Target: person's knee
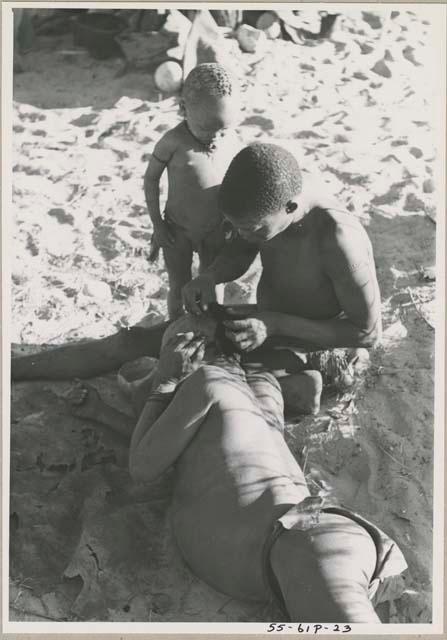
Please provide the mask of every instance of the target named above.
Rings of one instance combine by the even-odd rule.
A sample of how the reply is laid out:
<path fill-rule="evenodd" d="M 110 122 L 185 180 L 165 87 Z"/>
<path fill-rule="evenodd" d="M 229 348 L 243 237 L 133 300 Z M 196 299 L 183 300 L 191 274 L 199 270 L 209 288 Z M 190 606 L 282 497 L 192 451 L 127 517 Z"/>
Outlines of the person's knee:
<path fill-rule="evenodd" d="M 323 382 L 321 373 L 315 370 L 308 370 L 301 373 L 294 374 L 280 379 L 280 383 L 286 407 L 294 411 L 298 411 L 299 413 L 316 415 L 320 409 L 321 396 L 323 388 Z"/>

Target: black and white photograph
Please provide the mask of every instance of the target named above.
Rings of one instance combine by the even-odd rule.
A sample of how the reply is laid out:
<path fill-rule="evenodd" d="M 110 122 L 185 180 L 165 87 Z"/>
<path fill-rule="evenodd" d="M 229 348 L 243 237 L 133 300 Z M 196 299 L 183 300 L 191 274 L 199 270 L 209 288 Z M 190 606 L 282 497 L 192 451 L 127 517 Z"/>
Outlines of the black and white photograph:
<path fill-rule="evenodd" d="M 2 98 L 3 633 L 108 633 L 419 634 L 420 638 L 443 632 L 444 488 L 446 4 L 220 3 L 3 2 L 2 7 Z"/>

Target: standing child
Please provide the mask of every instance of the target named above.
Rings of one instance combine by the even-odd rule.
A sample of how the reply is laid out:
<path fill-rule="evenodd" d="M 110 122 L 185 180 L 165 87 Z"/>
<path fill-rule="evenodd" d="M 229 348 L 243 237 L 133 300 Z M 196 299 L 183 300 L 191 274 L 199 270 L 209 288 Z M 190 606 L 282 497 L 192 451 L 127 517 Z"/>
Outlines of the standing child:
<path fill-rule="evenodd" d="M 182 287 L 192 279 L 191 271 L 193 252 L 198 252 L 201 270 L 209 266 L 220 251 L 225 239 L 223 220 L 218 208 L 217 199 L 219 188 L 228 166 L 242 146 L 234 129 L 239 113 L 238 99 L 235 82 L 227 70 L 217 63 L 204 63 L 194 68 L 187 77 L 183 88 L 181 106 L 184 120 L 164 135 L 156 145 L 146 172 L 144 185 L 146 201 L 154 229 L 154 242 L 162 248 L 169 279 L 168 308 L 169 318 L 174 319 L 183 313 Z M 168 172 L 168 195 L 164 216 L 160 212 L 159 185 L 161 176 L 166 168 Z"/>

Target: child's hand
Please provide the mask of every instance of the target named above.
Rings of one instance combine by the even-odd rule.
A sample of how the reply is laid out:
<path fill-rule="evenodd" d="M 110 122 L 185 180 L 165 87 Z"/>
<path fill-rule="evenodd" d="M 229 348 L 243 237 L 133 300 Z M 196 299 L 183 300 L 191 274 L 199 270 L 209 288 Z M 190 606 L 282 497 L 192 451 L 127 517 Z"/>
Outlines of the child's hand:
<path fill-rule="evenodd" d="M 205 349 L 205 337 L 194 335 L 192 332 L 176 334 L 171 337 L 162 348 L 158 365 L 154 378 L 154 388 L 161 388 L 165 391 L 169 390 L 173 391 L 182 379 L 197 369 L 200 365 L 204 355 Z"/>
<path fill-rule="evenodd" d="M 159 221 L 154 227 L 154 236 L 157 243 L 160 247 L 168 248 L 173 246 L 174 242 L 174 236 L 172 231 L 167 223 L 163 220 Z"/>
<path fill-rule="evenodd" d="M 186 310 L 194 314 L 199 314 L 207 311 L 210 304 L 216 301 L 216 283 L 210 275 L 206 274 L 201 274 L 183 287 L 182 294 L 183 300 Z"/>

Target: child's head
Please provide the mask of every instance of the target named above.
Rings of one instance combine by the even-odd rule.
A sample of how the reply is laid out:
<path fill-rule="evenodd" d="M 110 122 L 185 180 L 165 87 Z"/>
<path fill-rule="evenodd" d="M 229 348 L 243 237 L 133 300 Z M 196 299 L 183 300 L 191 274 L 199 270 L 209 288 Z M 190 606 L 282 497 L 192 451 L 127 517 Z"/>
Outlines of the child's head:
<path fill-rule="evenodd" d="M 241 150 L 233 159 L 226 173 L 219 192 L 219 206 L 222 212 L 239 232 L 241 236 L 250 241 L 260 243 L 268 240 L 284 230 L 296 219 L 298 206 L 297 201 L 302 189 L 302 178 L 300 169 L 296 159 L 290 152 L 277 145 L 264 143 L 254 143 Z"/>
<path fill-rule="evenodd" d="M 215 63 L 205 63 L 198 65 L 190 72 L 185 81 L 182 94 L 182 104 L 188 125 L 192 133 L 197 139 L 205 144 L 209 144 L 220 130 L 232 127 L 236 124 L 239 110 L 238 106 L 237 83 L 230 73 L 222 65 Z"/>

